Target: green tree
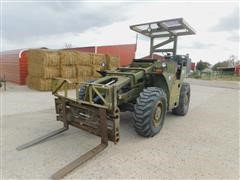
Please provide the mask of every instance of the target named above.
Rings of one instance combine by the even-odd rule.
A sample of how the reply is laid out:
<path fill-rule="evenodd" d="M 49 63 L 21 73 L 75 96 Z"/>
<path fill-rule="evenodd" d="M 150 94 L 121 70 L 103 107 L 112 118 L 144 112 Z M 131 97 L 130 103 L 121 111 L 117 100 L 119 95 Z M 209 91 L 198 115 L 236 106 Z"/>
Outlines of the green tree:
<path fill-rule="evenodd" d="M 200 71 L 205 70 L 203 69 L 209 68 L 211 64 L 207 62 L 205 62 L 201 60 L 198 62 L 197 61 L 196 69 Z"/>

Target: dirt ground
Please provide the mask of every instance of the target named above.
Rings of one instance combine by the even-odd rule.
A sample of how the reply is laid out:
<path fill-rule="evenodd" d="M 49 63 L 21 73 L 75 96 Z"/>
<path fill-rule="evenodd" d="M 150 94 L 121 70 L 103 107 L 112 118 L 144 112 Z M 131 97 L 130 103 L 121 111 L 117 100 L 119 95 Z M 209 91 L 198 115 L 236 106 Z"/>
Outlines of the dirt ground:
<path fill-rule="evenodd" d="M 122 113 L 121 116 L 120 142 L 116 145 L 110 142 L 108 148 L 82 166 L 78 168 L 64 178 L 69 179 L 99 179 L 134 178 L 138 179 L 161 178 L 173 179 L 180 178 L 226 178 L 239 179 L 239 101 L 240 86 L 239 82 L 208 81 L 194 80 L 190 79 L 192 93 L 189 113 L 183 117 L 178 117 L 168 113 L 163 128 L 159 134 L 152 138 L 142 138 L 135 133 L 132 122 L 132 117 L 130 113 Z M 62 127 L 61 123 L 55 121 L 54 97 L 48 92 L 39 92 L 29 89 L 25 86 L 19 86 L 12 84 L 8 84 L 6 93 L 1 91 L 1 113 L 2 167 L 2 175 L 3 179 L 13 178 L 22 179 L 42 178 L 46 179 L 59 169 L 99 143 L 100 139 L 95 136 L 81 130 L 74 128 L 60 135 L 45 142 L 22 151 L 17 151 L 16 147 L 22 144 L 56 129 Z"/>

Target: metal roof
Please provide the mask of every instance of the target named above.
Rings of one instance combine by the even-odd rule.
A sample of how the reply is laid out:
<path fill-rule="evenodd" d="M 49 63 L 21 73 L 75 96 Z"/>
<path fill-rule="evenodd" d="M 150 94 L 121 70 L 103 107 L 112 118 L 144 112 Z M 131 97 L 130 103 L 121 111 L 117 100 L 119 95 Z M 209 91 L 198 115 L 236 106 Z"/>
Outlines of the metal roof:
<path fill-rule="evenodd" d="M 153 38 L 168 37 L 175 36 L 192 35 L 196 33 L 194 29 L 189 25 L 187 23 L 183 18 L 178 18 L 174 19 L 171 19 L 160 21 L 151 22 L 147 23 L 139 24 L 130 26 L 130 29 L 146 36 Z"/>

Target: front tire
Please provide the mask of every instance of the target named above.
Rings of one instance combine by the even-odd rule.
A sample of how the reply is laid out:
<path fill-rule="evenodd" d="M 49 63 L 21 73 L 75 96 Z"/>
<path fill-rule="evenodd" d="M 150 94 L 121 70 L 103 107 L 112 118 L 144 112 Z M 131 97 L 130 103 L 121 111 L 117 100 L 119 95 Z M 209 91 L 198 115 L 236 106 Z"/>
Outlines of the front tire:
<path fill-rule="evenodd" d="M 144 137 L 151 137 L 157 134 L 161 129 L 163 125 L 166 113 L 167 107 L 167 99 L 166 94 L 163 89 L 155 87 L 148 87 L 141 92 L 134 107 L 134 124 L 136 132 L 140 135 Z"/>
<path fill-rule="evenodd" d="M 190 84 L 185 82 L 182 85 L 180 92 L 179 101 L 179 103 L 177 107 L 172 110 L 172 112 L 173 114 L 183 116 L 187 114 L 189 108 L 190 98 Z"/>

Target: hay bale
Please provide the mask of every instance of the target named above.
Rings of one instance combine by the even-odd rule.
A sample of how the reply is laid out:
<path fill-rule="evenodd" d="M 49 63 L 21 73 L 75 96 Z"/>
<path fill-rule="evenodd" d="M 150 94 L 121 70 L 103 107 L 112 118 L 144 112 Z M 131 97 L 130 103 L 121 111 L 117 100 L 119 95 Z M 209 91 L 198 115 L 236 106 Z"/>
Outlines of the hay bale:
<path fill-rule="evenodd" d="M 76 55 L 77 53 L 77 51 L 71 50 L 61 50 L 63 51 L 59 51 L 60 59 L 61 66 L 62 65 L 75 65 L 77 61 L 78 56 Z"/>
<path fill-rule="evenodd" d="M 71 82 L 65 84 L 58 90 L 63 91 L 65 90 L 65 85 L 67 85 L 66 89 L 67 87 L 67 90 L 76 88 L 77 83 L 76 85 L 77 81 L 78 83 L 77 78 L 64 78 L 66 79 Z M 57 81 L 52 81 L 56 84 L 54 84 L 55 86 L 60 84 L 57 83 L 59 82 Z"/>
<path fill-rule="evenodd" d="M 95 78 L 97 78 L 101 77 L 100 73 L 96 72 L 99 71 L 105 70 L 106 69 L 102 66 L 100 66 L 94 65 L 92 69 L 93 69 L 92 73 Z"/>
<path fill-rule="evenodd" d="M 92 80 L 95 80 L 96 78 L 92 76 L 84 76 L 86 77 L 79 76 L 78 78 L 77 76 L 77 80 L 80 84 L 80 82 L 84 82 Z"/>
<path fill-rule="evenodd" d="M 76 63 L 77 65 L 88 66 L 92 65 L 92 63 L 93 53 L 80 52 L 76 52 L 77 59 Z"/>
<path fill-rule="evenodd" d="M 108 69 L 114 69 L 120 67 L 120 58 L 118 56 L 114 56 L 106 55 L 106 57 Z"/>
<path fill-rule="evenodd" d="M 68 78 L 69 81 L 71 81 L 71 83 L 67 85 L 67 89 L 75 89 L 77 84 L 76 83 L 78 82 L 77 78 Z"/>
<path fill-rule="evenodd" d="M 103 54 L 93 54 L 92 59 L 92 64 L 94 65 L 101 66 L 103 64 L 107 64 L 106 56 Z"/>
<path fill-rule="evenodd" d="M 85 83 L 87 81 L 96 80 L 96 78 L 92 76 L 85 76 L 84 81 L 85 79 Z"/>
<path fill-rule="evenodd" d="M 42 67 L 44 66 L 39 66 L 36 64 L 29 66 L 28 69 L 28 74 L 31 76 L 45 78 L 45 79 L 48 78 L 52 78 L 59 77 L 60 75 L 60 69 L 57 65 L 56 67 L 54 66 L 50 66 Z"/>
<path fill-rule="evenodd" d="M 62 79 L 63 78 L 68 78 L 66 79 L 71 78 L 76 78 L 76 66 L 72 66 L 74 65 L 70 66 L 61 66 L 60 70 L 61 74 Z"/>
<path fill-rule="evenodd" d="M 82 76 L 78 76 L 77 79 L 78 83 L 83 82 L 85 82 L 85 78 Z"/>
<path fill-rule="evenodd" d="M 29 76 L 27 78 L 27 84 L 29 88 L 30 86 L 30 88 L 42 91 L 48 91 L 52 90 L 52 79 L 45 79 L 37 77 Z"/>
<path fill-rule="evenodd" d="M 68 78 L 66 79 L 72 83 L 77 83 L 77 78 Z"/>
<path fill-rule="evenodd" d="M 40 66 L 59 66 L 60 62 L 60 57 L 58 53 L 59 52 L 55 50 L 37 49 L 30 49 L 28 52 L 28 66 L 31 68 L 32 65 L 36 65 L 36 64 Z"/>
<path fill-rule="evenodd" d="M 90 66 L 78 66 L 80 65 L 76 66 L 77 71 L 77 75 L 78 77 L 81 76 L 91 76 L 92 74 L 92 67 Z"/>
<path fill-rule="evenodd" d="M 80 52 L 75 50 L 64 50 L 59 52 L 61 61 L 62 66 L 63 65 L 76 65 L 74 64 L 86 66 L 92 65 L 93 53 Z"/>

